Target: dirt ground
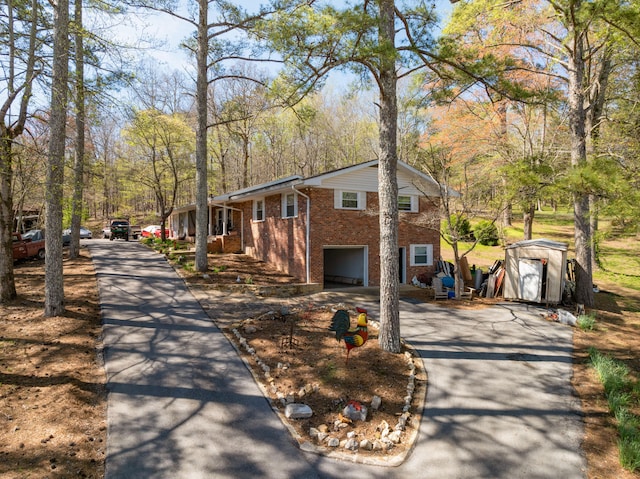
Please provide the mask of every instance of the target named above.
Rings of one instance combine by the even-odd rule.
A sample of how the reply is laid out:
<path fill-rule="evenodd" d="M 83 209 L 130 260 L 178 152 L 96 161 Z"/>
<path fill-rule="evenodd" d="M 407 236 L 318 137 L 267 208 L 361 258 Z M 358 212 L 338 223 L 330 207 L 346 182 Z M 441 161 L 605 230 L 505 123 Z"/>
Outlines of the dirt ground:
<path fill-rule="evenodd" d="M 640 471 L 634 474 L 621 468 L 618 458 L 616 421 L 609 413 L 608 405 L 601 384 L 589 364 L 588 349 L 592 347 L 627 364 L 637 381 L 640 373 L 640 309 L 640 292 L 623 288 L 614 284 L 599 282 L 600 293 L 596 294 L 597 328 L 592 332 L 586 332 L 576 329 L 574 336 L 574 375 L 572 383 L 582 403 L 585 426 L 585 435 L 583 447 L 588 463 L 589 479 L 631 479 L 640 477 Z M 639 404 L 634 413 L 640 415 Z"/>
<path fill-rule="evenodd" d="M 29 261 L 16 265 L 15 270 L 19 299 L 0 308 L 0 478 L 103 478 L 107 428 L 104 378 L 100 350 L 100 318 L 95 276 L 87 250 L 83 248 L 81 259 L 64 261 L 66 315 L 53 318 L 43 318 L 44 278 L 43 261 Z M 297 421 L 297 432 L 303 436 L 311 427 L 326 424 L 330 430 L 347 400 L 369 403 L 373 394 L 382 397 L 382 407 L 365 422 L 343 428 L 363 436 L 381 434 L 376 428 L 385 420 L 393 427 L 404 402 L 408 373 L 405 356 L 381 357 L 377 345 L 377 332 L 372 328 L 367 344 L 350 352 L 349 368 L 343 367 L 347 349 L 326 329 L 333 312 L 326 308 L 308 308 L 302 299 L 287 320 L 257 318 L 263 311 L 239 317 L 235 324 L 266 363 L 281 363 L 272 371 L 276 389 L 266 380 L 262 380 L 265 390 L 278 401 L 278 392 L 300 394 L 301 387 L 312 386 L 306 398 L 318 415 L 307 421 Z M 640 477 L 620 468 L 617 457 L 615 421 L 609 416 L 602 388 L 586 362 L 588 346 L 593 346 L 627 362 L 636 374 L 640 369 L 638 354 L 640 343 L 640 292 L 623 290 L 613 285 L 600 285 L 602 291 L 598 295 L 598 329 L 594 332 L 575 331 L 574 387 L 582 402 L 586 430 L 583 446 L 587 459 L 589 479 L 621 478 L 628 479 Z M 209 284 L 251 283 L 255 285 L 291 282 L 290 278 L 238 255 L 211 255 L 209 278 L 186 274 L 186 281 L 197 287 Z M 453 307 L 484 308 L 489 301 L 475 299 L 471 302 L 439 302 Z M 293 348 L 286 348 L 291 325 L 299 345 Z M 426 382 L 422 371 L 417 379 L 418 388 Z M 412 295 L 428 301 L 421 290 Z M 253 326 L 256 330 L 245 334 L 244 326 Z M 392 453 L 402 452 L 401 444 Z M 413 426 L 410 419 L 407 434 Z M 243 324 L 240 319 L 253 319 Z"/>
<path fill-rule="evenodd" d="M 103 478 L 106 441 L 105 375 L 100 358 L 100 340 L 101 328 L 97 288 L 94 270 L 87 251 L 83 250 L 79 260 L 64 260 L 66 315 L 48 318 L 43 317 L 44 301 L 44 260 L 25 261 L 15 266 L 16 285 L 19 298 L 8 305 L 0 306 L 0 478 Z"/>

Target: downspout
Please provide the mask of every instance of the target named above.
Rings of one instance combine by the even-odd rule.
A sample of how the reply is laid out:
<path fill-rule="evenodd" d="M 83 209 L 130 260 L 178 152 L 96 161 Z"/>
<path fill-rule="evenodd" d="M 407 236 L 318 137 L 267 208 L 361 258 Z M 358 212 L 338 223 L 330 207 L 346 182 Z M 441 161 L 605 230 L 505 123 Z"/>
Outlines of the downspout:
<path fill-rule="evenodd" d="M 306 240 L 305 238 L 306 243 L 305 247 L 306 253 L 306 283 L 309 284 L 310 282 L 310 197 L 300 191 L 296 189 L 295 185 L 292 185 L 292 190 L 298 194 L 306 198 Z"/>

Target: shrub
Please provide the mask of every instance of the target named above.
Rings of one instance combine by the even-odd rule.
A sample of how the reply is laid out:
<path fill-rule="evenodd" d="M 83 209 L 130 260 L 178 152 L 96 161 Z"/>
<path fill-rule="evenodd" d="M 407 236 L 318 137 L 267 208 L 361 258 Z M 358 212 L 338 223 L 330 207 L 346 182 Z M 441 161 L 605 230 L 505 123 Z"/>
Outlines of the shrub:
<path fill-rule="evenodd" d="M 461 241 L 468 241 L 473 239 L 472 234 L 470 222 L 467 218 L 460 214 L 452 214 L 449 219 L 453 232 L 457 234 L 458 239 Z"/>
<path fill-rule="evenodd" d="M 478 240 L 480 244 L 487 246 L 497 246 L 499 243 L 499 235 L 498 230 L 494 223 L 487 220 L 480 220 L 474 229 L 474 235 Z"/>

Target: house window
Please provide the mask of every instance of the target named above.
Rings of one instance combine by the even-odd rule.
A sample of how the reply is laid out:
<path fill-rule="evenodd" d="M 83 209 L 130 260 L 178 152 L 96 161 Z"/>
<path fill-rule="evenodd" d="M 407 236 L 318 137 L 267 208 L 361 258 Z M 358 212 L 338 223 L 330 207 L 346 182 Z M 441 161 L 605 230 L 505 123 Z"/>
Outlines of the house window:
<path fill-rule="evenodd" d="M 399 195 L 398 198 L 398 210 L 405 212 L 418 212 L 418 206 L 417 208 L 418 202 L 416 196 L 408 195 Z"/>
<path fill-rule="evenodd" d="M 264 221 L 264 201 L 263 199 L 253 200 L 253 221 Z"/>
<path fill-rule="evenodd" d="M 291 218 L 297 216 L 297 194 L 293 193 L 282 194 L 282 218 Z"/>
<path fill-rule="evenodd" d="M 352 191 L 343 191 L 335 190 L 335 198 L 334 205 L 336 209 L 340 209 L 365 210 L 365 201 L 366 195 L 364 192 Z"/>
<path fill-rule="evenodd" d="M 433 265 L 433 245 L 429 244 L 416 244 L 410 246 L 411 260 L 411 266 L 428 266 Z"/>

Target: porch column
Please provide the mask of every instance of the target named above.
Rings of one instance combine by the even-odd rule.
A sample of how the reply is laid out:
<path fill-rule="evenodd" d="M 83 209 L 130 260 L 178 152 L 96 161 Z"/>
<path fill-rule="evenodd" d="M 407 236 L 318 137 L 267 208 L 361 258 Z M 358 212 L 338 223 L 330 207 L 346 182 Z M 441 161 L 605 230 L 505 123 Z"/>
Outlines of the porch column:
<path fill-rule="evenodd" d="M 223 236 L 227 236 L 228 234 L 228 224 L 227 226 L 228 218 L 228 209 L 225 202 L 223 206 L 223 211 L 222 215 L 223 225 L 222 232 Z"/>

